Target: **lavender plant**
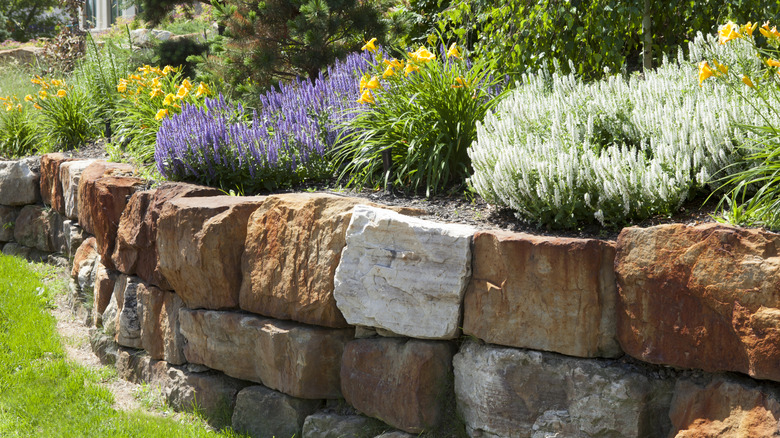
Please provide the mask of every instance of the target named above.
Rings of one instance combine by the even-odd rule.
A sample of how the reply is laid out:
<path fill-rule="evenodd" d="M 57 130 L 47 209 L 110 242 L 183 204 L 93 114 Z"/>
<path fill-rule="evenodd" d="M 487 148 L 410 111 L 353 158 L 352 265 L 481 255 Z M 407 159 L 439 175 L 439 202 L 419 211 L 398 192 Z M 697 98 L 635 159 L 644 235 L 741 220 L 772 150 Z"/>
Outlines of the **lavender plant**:
<path fill-rule="evenodd" d="M 217 99 L 207 99 L 203 108 L 185 104 L 180 114 L 164 120 L 157 136 L 155 158 L 158 169 L 163 176 L 172 180 L 192 181 L 228 189 L 238 188 L 241 193 L 251 193 L 328 177 L 332 173 L 325 154 L 333 147 L 347 118 L 355 117 L 357 104 L 353 98 L 359 91 L 358 79 L 369 66 L 367 55 L 355 53 L 329 67 L 316 81 L 301 80 L 281 85 L 260 97 L 262 108 L 249 114 L 241 105 L 227 104 L 222 96 Z"/>

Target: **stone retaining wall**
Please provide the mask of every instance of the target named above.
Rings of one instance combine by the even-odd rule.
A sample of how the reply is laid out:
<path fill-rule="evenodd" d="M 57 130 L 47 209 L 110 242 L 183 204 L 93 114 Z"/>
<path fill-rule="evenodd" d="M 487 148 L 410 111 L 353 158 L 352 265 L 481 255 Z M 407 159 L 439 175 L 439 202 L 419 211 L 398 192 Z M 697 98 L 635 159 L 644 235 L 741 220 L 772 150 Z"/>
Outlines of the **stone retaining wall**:
<path fill-rule="evenodd" d="M 259 197 L 229 197 L 213 189 L 172 182 L 151 188 L 126 165 L 73 160 L 60 153 L 39 158 L 0 163 L 0 237 L 4 253 L 73 265 L 69 299 L 78 315 L 92 326 L 92 346 L 103 362 L 115 364 L 121 377 L 158 386 L 174 409 L 188 410 L 198 406 L 216 426 L 231 426 L 254 437 L 399 437 L 416 435 L 490 437 L 623 437 L 780 436 L 780 237 L 773 233 L 714 224 L 625 228 L 616 241 L 545 237 L 422 220 L 419 211 L 366 204 L 364 200 L 325 194 L 288 194 Z"/>

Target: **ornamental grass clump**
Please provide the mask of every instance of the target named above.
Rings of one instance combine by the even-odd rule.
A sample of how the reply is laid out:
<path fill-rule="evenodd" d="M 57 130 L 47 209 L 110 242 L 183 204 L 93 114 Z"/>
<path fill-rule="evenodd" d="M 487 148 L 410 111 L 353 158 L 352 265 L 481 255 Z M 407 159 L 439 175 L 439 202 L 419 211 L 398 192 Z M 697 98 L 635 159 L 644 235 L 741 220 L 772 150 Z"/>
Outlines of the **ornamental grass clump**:
<path fill-rule="evenodd" d="M 163 120 L 174 114 L 179 114 L 184 104 L 202 104 L 204 98 L 212 93 L 209 87 L 206 83 L 194 84 L 182 76 L 178 68 L 169 66 L 162 68 L 146 65 L 138 68 L 137 72 L 119 80 L 115 86 L 121 97 L 115 118 L 116 135 L 127 142 L 127 150 L 136 162 L 141 165 L 152 163 L 154 159 L 156 137 Z"/>
<path fill-rule="evenodd" d="M 28 105 L 23 104 L 17 96 L 7 96 L 5 97 L 0 97 L 0 155 L 10 158 L 15 158 L 30 155 L 41 147 L 39 143 L 40 135 L 35 121 Z"/>
<path fill-rule="evenodd" d="M 746 133 L 739 145 L 741 161 L 730 169 L 725 169 L 722 181 L 727 191 L 720 203 L 724 218 L 733 223 L 751 226 L 761 225 L 773 229 L 780 229 L 780 112 L 777 108 L 777 103 L 780 99 L 780 33 L 775 26 L 770 27 L 768 22 L 759 28 L 758 23 L 749 22 L 741 26 L 729 21 L 718 30 L 718 43 L 704 47 L 700 54 L 704 60 L 699 62 L 698 82 L 706 92 L 714 88 L 725 86 L 738 97 L 740 106 L 754 109 L 760 115 L 756 123 L 740 123 L 736 126 Z M 761 36 L 755 35 L 757 28 Z"/>
<path fill-rule="evenodd" d="M 240 193 L 253 193 L 329 177 L 333 173 L 325 157 L 339 135 L 341 127 L 353 113 L 354 108 L 358 106 L 353 97 L 358 91 L 357 79 L 368 64 L 365 55 L 356 53 L 333 65 L 315 81 L 300 80 L 282 85 L 259 97 L 263 107 L 249 115 L 242 106 L 225 103 L 224 98 L 208 99 L 203 109 L 185 104 L 182 113 L 164 120 L 157 136 L 155 159 L 160 173 L 167 179 L 196 182 L 231 190 L 237 188 Z"/>
<path fill-rule="evenodd" d="M 456 43 L 444 48 L 436 55 L 423 46 L 405 55 L 404 59 L 387 59 L 376 47 L 373 39 L 364 46 L 364 50 L 376 53 L 371 70 L 360 79 L 360 93 L 356 94 L 357 102 L 364 106 L 348 124 L 343 141 L 336 149 L 335 161 L 341 165 L 341 177 L 348 185 L 363 186 L 393 185 L 429 196 L 453 184 L 461 183 L 472 171 L 466 150 L 476 136 L 476 125 L 495 104 L 500 96 L 491 63 L 470 63 Z"/>
<path fill-rule="evenodd" d="M 724 86 L 700 87 L 696 75 L 696 65 L 679 56 L 676 62 L 666 62 L 656 70 L 625 78 L 616 75 L 588 85 L 574 76 L 543 71 L 523 76 L 522 82 L 478 127 L 477 139 L 469 150 L 475 170 L 470 182 L 479 194 L 488 201 L 515 210 L 520 218 L 551 227 L 577 227 L 580 223 L 596 221 L 612 226 L 658 214 L 669 215 L 697 191 L 709 191 L 717 187 L 713 180 L 722 170 L 737 171 L 732 165 L 740 157 L 736 145 L 744 142 L 748 134 L 734 126 L 734 121 L 749 123 L 758 120 L 759 114 Z M 699 37 L 691 46 L 691 59 L 697 61 L 703 47 L 713 47 L 714 41 Z"/>

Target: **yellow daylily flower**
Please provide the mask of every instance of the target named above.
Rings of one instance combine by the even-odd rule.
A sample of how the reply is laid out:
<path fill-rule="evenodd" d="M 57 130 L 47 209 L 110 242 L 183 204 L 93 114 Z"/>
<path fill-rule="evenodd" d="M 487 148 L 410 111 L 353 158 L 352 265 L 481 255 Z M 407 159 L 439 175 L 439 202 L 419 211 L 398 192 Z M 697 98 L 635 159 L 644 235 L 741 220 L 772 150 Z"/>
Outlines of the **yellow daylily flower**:
<path fill-rule="evenodd" d="M 37 76 L 33 78 L 32 77 L 31 81 L 33 84 L 40 85 L 42 82 L 42 78 L 39 76 Z"/>
<path fill-rule="evenodd" d="M 455 82 L 458 84 L 454 84 L 450 87 L 453 88 L 460 88 L 467 87 L 468 85 L 468 83 L 461 77 L 459 76 L 455 78 Z"/>
<path fill-rule="evenodd" d="M 123 79 L 117 86 L 117 91 L 120 93 L 125 93 L 127 90 L 127 84 Z"/>
<path fill-rule="evenodd" d="M 780 67 L 780 61 L 773 59 L 769 58 L 766 62 L 769 66 L 776 67 Z"/>
<path fill-rule="evenodd" d="M 168 106 L 172 105 L 174 103 L 175 95 L 168 93 L 165 98 L 163 102 L 163 105 Z"/>
<path fill-rule="evenodd" d="M 755 88 L 755 87 L 752 81 L 749 77 L 745 75 L 741 75 L 741 78 L 742 82 L 751 88 Z"/>
<path fill-rule="evenodd" d="M 178 90 L 176 94 L 176 98 L 181 99 L 183 99 L 189 93 L 189 89 L 183 84 L 178 88 Z"/>
<path fill-rule="evenodd" d="M 461 60 L 461 56 L 458 50 L 457 44 L 453 43 L 448 50 L 446 54 L 446 58 L 454 57 Z"/>
<path fill-rule="evenodd" d="M 727 66 L 720 63 L 716 60 L 712 60 L 715 67 L 718 72 L 723 74 L 727 74 L 728 72 L 728 68 Z M 718 73 L 714 72 L 713 71 L 717 76 Z"/>
<path fill-rule="evenodd" d="M 129 79 L 139 81 L 141 81 L 141 77 L 137 75 L 133 74 L 129 76 Z"/>
<path fill-rule="evenodd" d="M 364 90 L 359 99 L 355 102 L 362 104 L 368 103 L 373 104 L 375 103 L 375 100 L 370 90 Z"/>
<path fill-rule="evenodd" d="M 62 98 L 66 96 L 67 95 L 67 91 L 63 89 L 59 89 L 56 95 L 58 98 Z"/>
<path fill-rule="evenodd" d="M 205 82 L 200 82 L 195 94 L 195 97 L 199 97 L 203 95 L 210 95 L 211 91 L 207 84 L 203 83 Z"/>
<path fill-rule="evenodd" d="M 709 65 L 707 61 L 703 61 L 699 63 L 699 82 L 700 86 L 702 85 L 703 81 L 712 76 L 713 76 L 713 72 Z"/>
<path fill-rule="evenodd" d="M 168 74 L 172 72 L 176 72 L 176 69 L 168 65 L 167 65 L 163 68 L 162 72 L 163 76 L 167 76 Z"/>
<path fill-rule="evenodd" d="M 32 101 L 34 99 L 32 95 L 29 94 L 25 96 L 24 100 L 28 102 Z"/>
<path fill-rule="evenodd" d="M 722 26 L 718 33 L 719 33 L 719 43 L 724 44 L 736 38 L 740 38 L 743 37 L 739 34 L 737 25 L 730 21 L 723 26 Z"/>
<path fill-rule="evenodd" d="M 161 109 L 156 113 L 155 118 L 156 120 L 160 120 L 168 116 L 168 110 L 166 109 Z"/>
<path fill-rule="evenodd" d="M 64 82 L 60 80 L 54 79 L 51 81 L 51 85 L 56 87 L 63 86 L 64 84 Z"/>
<path fill-rule="evenodd" d="M 182 83 L 181 86 L 186 88 L 188 91 L 192 89 L 193 86 L 188 79 L 185 78 Z"/>
<path fill-rule="evenodd" d="M 368 82 L 366 78 L 367 76 L 365 75 L 361 77 L 359 84 L 359 89 L 361 94 L 366 87 L 367 83 Z"/>
<path fill-rule="evenodd" d="M 48 95 L 48 93 L 44 90 L 40 90 L 38 94 L 41 99 L 46 99 Z"/>
<path fill-rule="evenodd" d="M 416 66 L 416 65 L 409 63 L 408 63 L 404 69 L 405 77 L 408 77 L 409 74 L 415 71 L 419 71 L 419 67 Z"/>
<path fill-rule="evenodd" d="M 770 30 L 769 26 L 769 22 L 768 21 L 764 23 L 764 24 L 759 30 L 761 34 L 765 37 L 769 39 L 775 39 L 780 38 L 780 33 L 775 26 Z"/>
<path fill-rule="evenodd" d="M 398 69 L 403 68 L 403 62 L 398 60 L 394 58 L 391 60 L 383 59 L 383 63 L 395 69 Z"/>
<path fill-rule="evenodd" d="M 747 22 L 747 23 L 740 27 L 740 32 L 749 36 L 752 36 L 753 32 L 757 29 L 758 23 Z"/>
<path fill-rule="evenodd" d="M 34 108 L 35 108 L 39 110 L 43 108 L 38 104 L 36 103 L 33 104 Z"/>
<path fill-rule="evenodd" d="M 389 64 L 385 70 L 384 69 L 383 75 L 382 75 L 385 79 L 394 75 L 395 73 L 393 67 L 390 65 Z"/>
<path fill-rule="evenodd" d="M 16 108 L 17 110 L 22 111 L 23 108 L 21 103 L 19 103 Z"/>
<path fill-rule="evenodd" d="M 424 46 L 420 46 L 417 51 L 409 53 L 410 58 L 418 62 L 424 62 L 422 63 L 428 62 L 434 59 L 435 55 L 429 51 Z"/>
<path fill-rule="evenodd" d="M 150 98 L 155 98 L 155 97 L 164 95 L 163 91 L 159 88 L 154 88 L 149 94 Z"/>
<path fill-rule="evenodd" d="M 377 77 L 376 76 L 372 76 L 368 82 L 366 84 L 365 88 L 372 90 L 380 88 L 381 86 Z"/>
<path fill-rule="evenodd" d="M 367 42 L 366 43 L 366 44 L 361 47 L 361 50 L 367 50 L 371 52 L 376 52 L 377 50 L 375 43 L 378 40 L 375 38 L 373 38 Z"/>
<path fill-rule="evenodd" d="M 7 103 L 5 105 L 6 111 L 11 111 L 13 110 L 13 106 Z"/>

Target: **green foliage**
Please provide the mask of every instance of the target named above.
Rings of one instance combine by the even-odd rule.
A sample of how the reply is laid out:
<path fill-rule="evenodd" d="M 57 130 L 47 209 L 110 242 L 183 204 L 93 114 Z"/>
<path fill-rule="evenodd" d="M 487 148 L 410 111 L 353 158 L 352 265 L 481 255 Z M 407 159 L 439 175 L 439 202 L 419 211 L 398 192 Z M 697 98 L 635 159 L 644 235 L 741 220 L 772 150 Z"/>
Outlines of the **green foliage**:
<path fill-rule="evenodd" d="M 33 38 L 44 36 L 44 37 L 53 36 L 56 32 L 56 27 L 60 24 L 56 17 L 47 13 L 51 12 L 53 7 L 57 7 L 60 3 L 59 0 L 3 0 L 0 4 L 0 15 L 5 17 L 4 27 L 13 39 L 19 41 L 26 41 Z M 0 41 L 4 40 L 0 37 Z"/>
<path fill-rule="evenodd" d="M 0 155 L 10 158 L 14 158 L 32 155 L 39 147 L 40 135 L 38 129 L 28 106 L 22 105 L 9 110 L 0 109 Z"/>
<path fill-rule="evenodd" d="M 195 65 L 187 60 L 189 56 L 202 56 L 208 49 L 208 44 L 200 43 L 190 38 L 183 38 L 181 39 L 163 41 L 155 47 L 155 55 L 159 65 L 183 66 L 183 75 L 190 78 L 194 78 L 194 71 Z"/>
<path fill-rule="evenodd" d="M 407 1 L 402 0 L 395 2 L 388 10 L 387 16 L 389 29 L 388 39 L 395 47 L 411 47 L 415 45 L 427 43 L 430 31 L 435 28 L 440 14 L 450 6 L 452 0 L 413 0 Z"/>
<path fill-rule="evenodd" d="M 88 93 L 79 87 L 68 86 L 64 81 L 54 79 L 50 81 L 39 77 L 33 79 L 41 88 L 37 94 L 27 97 L 39 111 L 38 116 L 41 128 L 47 139 L 55 149 L 67 150 L 79 147 L 96 138 L 102 134 L 102 127 L 98 116 L 99 108 Z"/>
<path fill-rule="evenodd" d="M 348 175 L 348 184 L 361 186 L 388 183 L 416 191 L 424 191 L 427 197 L 453 183 L 462 182 L 470 173 L 470 161 L 466 150 L 476 137 L 476 126 L 498 99 L 490 88 L 495 86 L 493 65 L 484 63 L 469 65 L 466 61 L 444 56 L 437 57 L 429 52 L 431 59 L 425 62 L 416 55 L 407 56 L 406 67 L 397 64 L 393 75 L 385 78 L 382 84 L 371 85 L 389 68 L 379 57 L 374 67 L 374 77 L 369 79 L 361 100 L 370 106 L 348 123 L 346 128 L 349 133 L 338 147 L 335 159 L 343 166 L 342 179 Z M 389 152 L 393 164 L 388 173 L 384 174 L 382 152 Z M 416 67 L 417 71 L 403 73 Z"/>
<path fill-rule="evenodd" d="M 226 0 L 223 6 L 214 9 L 225 25 L 225 37 L 215 50 L 217 58 L 206 65 L 210 73 L 221 77 L 235 89 L 256 91 L 272 85 L 283 79 L 289 79 L 299 76 L 313 79 L 318 77 L 323 68 L 361 46 L 365 37 L 383 35 L 385 30 L 380 17 L 380 11 L 373 3 L 356 0 L 277 0 L 263 1 Z"/>
<path fill-rule="evenodd" d="M 642 24 L 645 0 L 622 1 L 614 0 L 581 1 L 561 0 L 512 0 L 498 4 L 488 0 L 457 0 L 452 7 L 443 12 L 437 28 L 449 38 L 467 41 L 477 56 L 495 57 L 515 77 L 524 72 L 533 72 L 555 60 L 563 67 L 563 73 L 569 73 L 568 60 L 572 60 L 573 72 L 586 79 L 602 78 L 605 67 L 614 72 L 639 70 L 642 65 Z M 654 65 L 658 65 L 665 54 L 674 54 L 699 32 L 710 33 L 727 18 L 743 21 L 764 17 L 773 17 L 780 13 L 780 3 L 772 0 L 741 0 L 725 2 L 710 0 L 701 1 L 667 2 L 653 0 L 649 2 L 652 23 Z"/>
<path fill-rule="evenodd" d="M 184 4 L 194 4 L 196 0 L 183 1 L 181 0 L 135 0 L 134 3 L 140 7 L 140 18 L 148 22 L 153 26 L 156 26 L 163 22 L 169 14 L 175 10 L 177 6 Z"/>

